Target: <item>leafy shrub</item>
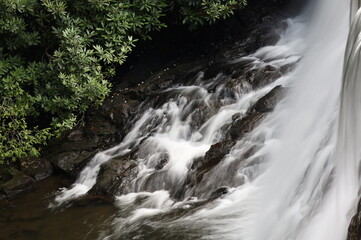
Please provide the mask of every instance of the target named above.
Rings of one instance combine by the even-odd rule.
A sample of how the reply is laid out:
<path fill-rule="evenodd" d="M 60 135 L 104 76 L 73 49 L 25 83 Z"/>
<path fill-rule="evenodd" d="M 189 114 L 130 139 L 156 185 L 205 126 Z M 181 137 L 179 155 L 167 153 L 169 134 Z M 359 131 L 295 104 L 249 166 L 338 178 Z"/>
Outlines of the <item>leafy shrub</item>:
<path fill-rule="evenodd" d="M 183 16 L 183 24 L 189 24 L 191 28 L 195 28 L 206 23 L 213 23 L 219 19 L 224 19 L 234 14 L 234 11 L 243 7 L 247 4 L 247 0 L 227 0 L 229 1 L 221 0 L 178 0 L 180 7 L 180 11 Z"/>
<path fill-rule="evenodd" d="M 0 0 L 0 89 L 1 93 L 0 100 L 0 163 L 16 160 L 28 155 L 39 155 L 40 147 L 53 137 L 59 136 L 64 130 L 72 128 L 76 124 L 79 114 L 83 114 L 90 106 L 100 105 L 109 92 L 112 85 L 106 80 L 114 77 L 116 64 L 122 64 L 138 39 L 148 39 L 151 32 L 167 26 L 162 20 L 165 14 L 176 15 L 183 19 L 182 22 L 194 28 L 205 23 L 212 23 L 218 19 L 225 18 L 232 14 L 234 10 L 245 6 L 245 0 L 177 0 L 173 1 L 159 0 Z"/>

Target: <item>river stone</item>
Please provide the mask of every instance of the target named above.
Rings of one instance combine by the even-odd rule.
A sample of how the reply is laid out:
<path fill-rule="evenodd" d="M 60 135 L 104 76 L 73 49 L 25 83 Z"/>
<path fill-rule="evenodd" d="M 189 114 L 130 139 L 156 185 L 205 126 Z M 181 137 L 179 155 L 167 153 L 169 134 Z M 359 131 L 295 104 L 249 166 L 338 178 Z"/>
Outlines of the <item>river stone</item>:
<path fill-rule="evenodd" d="M 34 179 L 27 175 L 14 168 L 11 168 L 7 170 L 9 175 L 12 177 L 8 180 L 0 183 L 0 190 L 8 196 L 12 196 L 20 192 L 30 188 L 35 181 Z"/>
<path fill-rule="evenodd" d="M 124 193 L 123 192 L 126 188 L 136 177 L 138 173 L 137 163 L 131 160 L 130 154 L 114 158 L 107 162 L 102 165 L 99 173 L 97 179 L 96 183 L 90 191 L 89 193 L 92 195 L 106 195 L 111 196 Z"/>
<path fill-rule="evenodd" d="M 49 161 L 48 161 L 44 158 L 27 157 L 27 158 L 22 159 L 20 163 L 20 170 L 24 173 L 32 177 L 36 180 L 41 180 L 46 178 L 50 176 L 53 172 L 53 168 Z"/>

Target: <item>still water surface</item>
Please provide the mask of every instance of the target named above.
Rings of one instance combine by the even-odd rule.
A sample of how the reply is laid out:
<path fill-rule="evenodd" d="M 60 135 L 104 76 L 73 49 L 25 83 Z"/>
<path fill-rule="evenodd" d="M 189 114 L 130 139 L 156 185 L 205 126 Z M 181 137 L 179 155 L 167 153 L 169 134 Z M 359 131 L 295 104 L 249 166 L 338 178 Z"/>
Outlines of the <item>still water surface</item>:
<path fill-rule="evenodd" d="M 74 203 L 66 208 L 52 209 L 48 207 L 53 200 L 55 195 L 59 188 L 69 185 L 63 176 L 54 176 L 45 180 L 36 183 L 32 190 L 22 194 L 11 200 L 11 204 L 2 208 L 0 203 L 0 240 L 60 240 L 69 239 L 74 240 L 93 239 L 97 239 L 100 232 L 106 231 L 110 228 L 116 209 L 114 205 L 110 202 L 104 201 L 84 199 Z"/>

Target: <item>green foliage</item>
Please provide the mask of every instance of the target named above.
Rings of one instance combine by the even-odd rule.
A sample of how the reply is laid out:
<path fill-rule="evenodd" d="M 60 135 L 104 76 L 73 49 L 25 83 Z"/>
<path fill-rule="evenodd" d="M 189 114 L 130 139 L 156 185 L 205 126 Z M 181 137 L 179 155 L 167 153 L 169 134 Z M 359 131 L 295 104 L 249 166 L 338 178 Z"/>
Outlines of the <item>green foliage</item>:
<path fill-rule="evenodd" d="M 179 3 L 181 13 L 183 16 L 183 24 L 189 24 L 191 28 L 195 28 L 205 23 L 213 23 L 217 20 L 226 18 L 234 14 L 234 10 L 240 9 L 247 5 L 247 0 L 178 0 L 178 5 Z"/>
<path fill-rule="evenodd" d="M 0 163 L 19 159 L 27 155 L 38 155 L 41 148 L 50 138 L 59 136 L 64 130 L 72 128 L 76 123 L 79 116 L 91 106 L 100 105 L 109 92 L 111 86 L 108 80 L 114 76 L 116 66 L 123 63 L 138 39 L 149 39 L 149 33 L 167 26 L 162 21 L 164 14 L 181 17 L 183 22 L 193 28 L 206 23 L 212 23 L 218 19 L 226 18 L 239 8 L 245 6 L 245 0 L 178 0 L 172 1 L 160 0 L 5 0 L 0 0 L 0 89 L 1 93 L 0 100 Z"/>

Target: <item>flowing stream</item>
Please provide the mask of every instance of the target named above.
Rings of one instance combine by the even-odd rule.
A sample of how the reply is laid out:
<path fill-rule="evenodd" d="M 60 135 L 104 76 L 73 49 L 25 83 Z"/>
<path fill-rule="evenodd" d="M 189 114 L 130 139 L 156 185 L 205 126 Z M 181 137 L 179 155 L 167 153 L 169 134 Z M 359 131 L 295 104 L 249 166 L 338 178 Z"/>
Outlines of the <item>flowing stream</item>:
<path fill-rule="evenodd" d="M 361 138 L 361 82 L 356 80 L 360 79 L 361 13 L 356 11 L 360 5 L 358 1 L 332 0 L 313 1 L 302 16 L 288 21 L 289 28 L 283 33 L 281 40 L 274 46 L 265 47 L 248 56 L 232 60 L 231 64 L 242 64 L 249 69 L 260 69 L 266 67 L 280 69 L 290 65 L 296 65 L 295 69 L 260 87 L 256 87 L 243 83 L 229 89 L 227 83 L 231 77 L 221 74 L 207 80 L 203 71 L 196 76 L 193 85 L 177 85 L 163 92 L 169 100 L 138 114 L 131 130 L 119 145 L 97 154 L 83 170 L 77 180 L 70 188 L 62 190 L 53 203 L 54 208 L 87 193 L 95 184 L 101 165 L 115 158 L 137 151 L 138 174 L 135 180 L 124 189 L 123 194 L 116 197 L 116 206 L 120 209 L 112 224 L 112 230 L 102 232 L 98 239 L 233 239 L 256 240 L 318 240 L 322 239 L 337 240 L 346 239 L 348 225 L 357 205 L 360 182 L 359 165 Z M 255 129 L 239 140 L 228 154 L 195 185 L 187 185 L 192 166 L 199 158 L 203 157 L 213 144 L 224 141 L 227 130 L 235 118 L 242 118 L 252 111 L 252 105 L 280 84 L 287 89 L 286 95 L 271 113 L 267 115 Z M 224 185 L 226 190 L 220 198 L 212 199 L 212 193 Z M 350 16 L 354 23 L 350 28 Z"/>

